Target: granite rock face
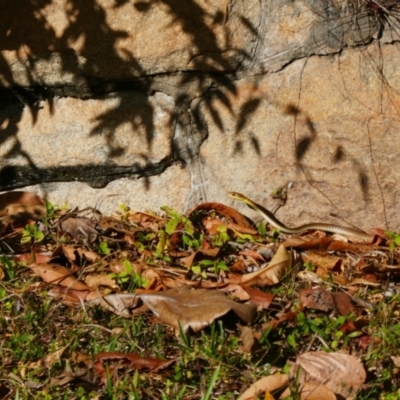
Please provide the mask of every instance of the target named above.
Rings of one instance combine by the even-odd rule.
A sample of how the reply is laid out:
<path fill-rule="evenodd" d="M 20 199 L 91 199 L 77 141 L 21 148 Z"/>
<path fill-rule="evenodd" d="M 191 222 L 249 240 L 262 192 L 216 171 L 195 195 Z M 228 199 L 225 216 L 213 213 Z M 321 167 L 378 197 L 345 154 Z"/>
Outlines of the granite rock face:
<path fill-rule="evenodd" d="M 161 0 L 137 1 L 103 0 L 16 0 L 5 4 L 1 15 L 0 76 L 0 191 L 22 188 L 47 196 L 55 203 L 81 207 L 94 206 L 105 212 L 112 212 L 121 202 L 142 210 L 168 205 L 184 212 L 204 200 L 234 204 L 225 193 L 231 190 L 241 192 L 270 208 L 276 205 L 270 194 L 280 187 L 287 188 L 288 200 L 277 216 L 290 226 L 312 221 L 344 222 L 332 217 L 333 213 L 363 229 L 378 227 L 400 230 L 397 208 L 400 199 L 399 144 L 400 112 L 400 56 L 395 4 L 384 1 L 381 11 L 366 4 L 356 8 L 356 2 L 338 1 L 241 0 L 199 1 Z M 255 218 L 254 213 L 236 202 L 235 206 Z"/>

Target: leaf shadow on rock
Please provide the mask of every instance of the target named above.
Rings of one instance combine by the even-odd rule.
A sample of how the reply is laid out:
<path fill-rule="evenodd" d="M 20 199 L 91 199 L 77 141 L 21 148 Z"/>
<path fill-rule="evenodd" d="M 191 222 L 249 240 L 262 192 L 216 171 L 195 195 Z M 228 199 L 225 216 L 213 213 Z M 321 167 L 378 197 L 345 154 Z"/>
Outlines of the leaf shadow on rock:
<path fill-rule="evenodd" d="M 187 157 L 182 159 L 172 144 L 169 156 L 156 166 L 150 161 L 144 165 L 140 163 L 135 164 L 132 170 L 126 169 L 121 172 L 111 160 L 124 154 L 126 149 L 117 143 L 116 129 L 128 122 L 134 132 L 139 123 L 143 128 L 149 150 L 153 144 L 155 112 L 149 98 L 157 88 L 154 76 L 149 76 L 141 66 L 138 58 L 128 49 L 117 50 L 117 42 L 127 37 L 129 33 L 121 29 L 112 28 L 108 22 L 105 8 L 97 0 L 68 0 L 65 13 L 67 20 L 66 26 L 62 33 L 56 32 L 46 17 L 54 11 L 55 3 L 50 0 L 18 1 L 7 3 L 7 11 L 0 16 L 0 28 L 6 40 L 2 41 L 0 49 L 17 53 L 27 80 L 25 88 L 14 80 L 14 71 L 0 52 L 0 77 L 5 88 L 0 92 L 0 122 L 8 121 L 1 125 L 0 137 L 1 143 L 14 140 L 15 144 L 10 152 L 3 157 L 7 160 L 22 157 L 29 167 L 24 169 L 7 163 L 0 172 L 0 189 L 5 190 L 38 183 L 76 180 L 81 171 L 95 166 L 79 165 L 61 170 L 59 166 L 55 166 L 52 171 L 37 166 L 18 138 L 18 129 L 25 107 L 29 108 L 34 124 L 40 116 L 40 104 L 45 100 L 54 113 L 53 97 L 58 96 L 70 96 L 84 98 L 99 98 L 111 93 L 121 101 L 115 108 L 98 115 L 96 127 L 92 131 L 93 135 L 104 135 L 108 156 L 107 166 L 111 172 L 102 179 L 95 179 L 94 187 L 104 186 L 111 180 L 131 174 L 137 177 L 144 177 L 145 188 L 149 189 L 150 183 L 146 177 L 162 172 L 175 161 L 188 161 Z M 181 119 L 190 131 L 192 125 L 184 121 L 182 114 L 192 106 L 193 121 L 203 138 L 198 145 L 209 135 L 204 124 L 199 124 L 201 117 L 200 105 L 205 104 L 217 126 L 223 131 L 222 119 L 211 100 L 219 98 L 227 108 L 232 110 L 229 98 L 224 93 L 223 88 L 232 94 L 237 94 L 235 73 L 244 61 L 249 61 L 252 56 L 243 49 L 233 49 L 228 37 L 224 46 L 219 45 L 215 31 L 204 21 L 211 18 L 214 25 L 226 24 L 228 9 L 211 15 L 194 1 L 158 0 L 146 2 L 137 2 L 131 5 L 144 14 L 151 11 L 152 5 L 164 6 L 190 38 L 192 44 L 188 48 L 191 66 L 187 71 L 170 70 L 165 72 L 173 74 L 180 73 L 181 77 L 172 90 L 177 110 L 171 117 L 171 124 Z M 73 85 L 50 86 L 35 75 L 42 62 L 58 62 L 61 74 L 73 76 Z M 133 97 L 142 96 L 141 107 L 136 107 L 126 102 L 121 94 L 128 91 Z M 252 35 L 257 35 L 257 29 L 246 16 L 241 16 L 240 21 Z M 108 64 L 119 65 L 114 80 L 108 77 L 107 68 Z M 238 128 L 243 129 L 246 115 L 252 113 L 245 106 L 240 114 L 241 123 Z M 257 141 L 252 135 L 249 140 L 256 151 L 260 152 Z M 79 53 L 71 48 L 71 43 L 81 42 Z M 88 173 L 78 180 L 93 183 Z M 123 1 L 115 1 L 114 9 L 127 4 Z M 190 95 L 185 89 L 190 80 L 192 87 Z M 202 102 L 193 103 L 193 98 L 201 96 Z M 195 147 L 191 155 L 198 153 Z"/>

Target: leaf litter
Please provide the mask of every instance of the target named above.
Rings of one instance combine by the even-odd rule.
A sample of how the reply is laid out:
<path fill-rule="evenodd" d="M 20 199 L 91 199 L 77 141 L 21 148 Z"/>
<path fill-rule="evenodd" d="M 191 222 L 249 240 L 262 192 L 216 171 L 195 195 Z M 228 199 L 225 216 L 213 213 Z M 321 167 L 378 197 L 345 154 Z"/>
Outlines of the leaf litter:
<path fill-rule="evenodd" d="M 352 243 L 320 233 L 286 237 L 283 241 L 263 224 L 258 226 L 233 208 L 216 202 L 200 204 L 184 216 L 164 206 L 161 213 L 135 212 L 125 208 L 111 216 L 103 216 L 96 210 L 61 210 L 30 192 L 13 192 L 0 196 L 2 254 L 0 264 L 2 325 L 0 331 L 6 339 L 3 348 L 11 345 L 15 333 L 3 324 L 14 319 L 17 305 L 20 311 L 28 307 L 25 297 L 34 295 L 49 308 L 42 317 L 45 323 L 53 319 L 50 309 L 60 313 L 54 320 L 54 337 L 76 325 L 99 328 L 113 337 L 125 337 L 129 329 L 103 327 L 96 314 L 107 316 L 120 324 L 139 324 L 145 336 L 165 325 L 165 351 L 152 351 L 152 346 L 135 348 L 135 340 L 125 351 L 109 349 L 106 342 L 84 358 L 76 359 L 78 344 L 73 336 L 66 340 L 57 339 L 51 350 L 30 356 L 22 369 L 21 359 L 5 355 L 2 368 L 12 377 L 18 372 L 18 383 L 37 391 L 84 381 L 92 388 L 100 392 L 112 382 L 116 384 L 125 376 L 134 376 L 142 368 L 147 379 L 159 389 L 159 379 L 169 382 L 177 379 L 178 359 L 187 364 L 180 350 L 172 350 L 174 343 L 196 353 L 195 341 L 214 335 L 217 325 L 223 337 L 237 338 L 234 346 L 221 342 L 218 352 L 204 353 L 217 363 L 214 372 L 219 372 L 223 361 L 217 354 L 248 354 L 250 358 L 239 359 L 241 376 L 220 381 L 211 378 L 218 398 L 258 399 L 260 394 L 269 399 L 286 397 L 296 393 L 303 399 L 355 398 L 379 387 L 379 372 L 389 363 L 393 366 L 391 382 L 394 388 L 400 381 L 395 372 L 400 354 L 395 338 L 400 332 L 397 286 L 400 270 L 400 238 L 395 232 L 380 233 L 379 244 Z M 196 368 L 204 369 L 201 361 L 204 356 L 191 359 L 195 368 L 184 373 L 189 382 Z M 384 315 L 387 331 L 379 331 L 375 319 Z M 6 384 L 6 393 L 15 393 L 15 386 Z M 202 398 L 195 390 L 186 398 Z M 39 382 L 35 390 L 30 382 L 32 378 Z M 81 309 L 87 317 L 76 317 Z M 42 333 L 42 341 L 48 340 L 48 334 Z M 89 318 L 91 322 L 85 326 L 82 321 Z M 90 336 L 83 340 L 90 346 Z M 141 387 L 142 395 L 146 397 L 146 390 Z M 388 340 L 393 330 L 394 340 Z M 25 379 L 28 370 L 31 378 Z"/>

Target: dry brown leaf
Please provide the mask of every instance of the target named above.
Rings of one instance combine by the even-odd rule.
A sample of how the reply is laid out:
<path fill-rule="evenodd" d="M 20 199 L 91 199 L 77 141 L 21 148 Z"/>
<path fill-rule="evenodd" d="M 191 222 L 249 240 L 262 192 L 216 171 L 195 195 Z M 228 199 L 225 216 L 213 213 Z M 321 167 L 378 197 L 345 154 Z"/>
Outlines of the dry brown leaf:
<path fill-rule="evenodd" d="M 39 264 L 48 262 L 52 259 L 51 253 L 25 253 L 13 258 L 17 262 L 24 262 L 28 264 L 35 263 Z"/>
<path fill-rule="evenodd" d="M 339 315 L 344 315 L 342 316 L 348 315 L 356 310 L 356 308 L 352 301 L 352 297 L 346 293 L 344 292 L 334 292 L 332 293 L 331 293 L 335 306 L 335 310 L 337 311 Z"/>
<path fill-rule="evenodd" d="M 260 379 L 251 385 L 237 400 L 257 400 L 260 393 L 265 392 L 271 392 L 281 388 L 288 384 L 289 379 L 288 375 L 282 374 L 283 375 L 276 374 L 267 376 Z"/>
<path fill-rule="evenodd" d="M 96 252 L 89 250 L 81 248 L 77 248 L 77 250 L 76 250 L 78 254 L 81 258 L 85 258 L 87 261 L 92 262 L 98 261 L 101 258 Z"/>
<path fill-rule="evenodd" d="M 60 299 L 66 304 L 72 305 L 76 304 L 80 304 L 84 301 L 92 301 L 101 298 L 101 295 L 96 291 L 89 291 L 89 289 L 85 290 L 76 290 L 61 286 L 54 286 L 48 293 L 51 297 Z"/>
<path fill-rule="evenodd" d="M 366 373 L 360 361 L 355 357 L 347 354 L 339 353 L 328 353 L 316 351 L 317 352 L 310 352 L 299 355 L 296 360 L 296 365 L 301 367 L 303 374 L 299 374 L 302 382 L 311 380 L 322 384 L 338 395 L 340 395 L 347 399 L 354 399 L 357 393 L 360 389 L 366 378 Z M 294 368 L 292 372 L 294 378 L 298 375 Z"/>
<path fill-rule="evenodd" d="M 75 352 L 76 351 L 72 352 L 71 357 L 72 362 L 76 364 L 80 364 L 85 366 L 88 367 L 92 364 L 92 357 L 89 355 L 85 353 Z"/>
<path fill-rule="evenodd" d="M 108 372 L 112 377 L 114 369 L 129 368 L 140 369 L 159 370 L 165 368 L 176 361 L 174 360 L 163 360 L 155 358 L 143 358 L 133 353 L 109 352 L 105 352 L 96 354 L 93 365 L 94 371 L 99 375 L 102 384 L 106 384 L 107 372 L 104 363 L 109 362 L 114 363 L 113 365 L 109 365 Z"/>
<path fill-rule="evenodd" d="M 76 259 L 75 248 L 72 246 L 62 244 L 61 247 L 62 251 L 67 259 L 73 264 L 75 263 Z"/>
<path fill-rule="evenodd" d="M 192 290 L 185 286 L 156 293 L 124 294 L 118 294 L 106 296 L 101 299 L 94 300 L 91 305 L 99 304 L 119 315 L 130 318 L 131 314 L 129 310 L 137 306 L 139 298 L 160 320 L 178 330 L 180 327 L 186 332 L 190 328 L 196 332 L 209 325 L 217 318 L 224 315 L 232 310 L 245 322 L 250 323 L 254 318 L 256 311 L 256 306 L 252 304 L 242 304 L 234 301 L 225 296 L 222 292 L 214 290 L 198 289 Z"/>
<path fill-rule="evenodd" d="M 341 315 L 347 315 L 356 310 L 355 306 L 352 302 L 352 296 L 344 292 L 330 292 L 323 288 L 319 287 L 314 289 L 307 289 L 301 290 L 299 296 L 301 308 L 306 308 L 324 311 L 326 312 L 334 309 Z"/>
<path fill-rule="evenodd" d="M 256 304 L 264 309 L 268 309 L 274 297 L 272 294 L 263 292 L 257 289 L 255 289 L 245 285 L 242 285 L 243 289 L 247 292 L 250 297 L 251 302 L 255 303 Z"/>
<path fill-rule="evenodd" d="M 95 299 L 90 302 L 89 301 L 89 305 L 100 305 L 104 308 L 116 314 L 129 319 L 132 315 L 130 310 L 137 307 L 139 304 L 140 299 L 139 295 L 135 294 L 112 294 L 104 297 Z"/>
<path fill-rule="evenodd" d="M 86 276 L 85 281 L 85 282 L 89 287 L 90 289 L 94 290 L 101 286 L 110 287 L 108 288 L 117 289 L 118 287 L 119 286 L 115 283 L 114 279 L 112 279 L 110 275 L 102 275 L 98 274 L 100 275 L 90 275 Z"/>
<path fill-rule="evenodd" d="M 349 283 L 348 281 L 347 284 L 350 285 L 362 285 L 374 287 L 381 287 L 381 283 L 377 282 L 375 282 L 361 278 L 356 278 Z"/>
<path fill-rule="evenodd" d="M 252 228 L 252 226 L 244 215 L 240 213 L 234 209 L 225 205 L 218 203 L 211 202 L 209 203 L 204 203 L 197 206 L 189 212 L 189 216 L 196 211 L 201 210 L 214 210 L 221 215 L 225 217 L 228 217 L 234 220 L 238 224 L 243 227 L 248 228 Z"/>
<path fill-rule="evenodd" d="M 200 289 L 192 290 L 186 287 L 172 289 L 155 294 L 140 295 L 141 299 L 153 312 L 160 319 L 167 324 L 178 330 L 180 326 L 186 332 L 190 328 L 196 332 L 209 325 L 217 318 L 224 315 L 232 310 L 244 321 L 248 323 L 252 322 L 256 312 L 256 306 L 249 304 L 240 304 L 228 298 L 220 291 Z"/>
<path fill-rule="evenodd" d="M 400 368 L 400 357 L 398 356 L 392 356 L 390 357 L 396 367 Z"/>
<path fill-rule="evenodd" d="M 64 232 L 68 233 L 73 237 L 78 240 L 86 240 L 91 243 L 98 237 L 98 231 L 96 230 L 97 222 L 88 218 L 82 217 L 70 217 L 60 222 L 60 229 Z"/>
<path fill-rule="evenodd" d="M 307 308 L 311 309 L 324 311 L 326 312 L 331 310 L 335 308 L 335 305 L 331 293 L 324 288 L 317 288 L 313 289 L 311 288 L 309 289 L 304 289 L 300 291 L 299 296 L 300 304 L 302 308 Z"/>
<path fill-rule="evenodd" d="M 160 217 L 156 215 L 140 212 L 130 212 L 127 217 L 130 222 L 135 223 L 139 225 L 144 228 L 152 230 L 154 232 L 158 232 L 160 229 L 165 223 L 165 218 Z"/>
<path fill-rule="evenodd" d="M 334 256 L 327 254 L 321 254 L 311 251 L 301 254 L 302 261 L 305 263 L 308 262 L 312 262 L 317 268 L 317 275 L 321 277 L 327 276 L 329 272 L 333 270 L 340 271 L 340 266 L 342 263 L 342 258 Z"/>
<path fill-rule="evenodd" d="M 322 384 L 317 382 L 312 381 L 308 381 L 301 384 L 299 388 L 296 388 L 296 396 L 298 391 L 300 395 L 300 400 L 336 400 L 337 398 L 333 392 L 328 388 Z M 284 392 L 281 394 L 280 399 L 284 399 L 290 395 L 290 388 L 286 388 Z"/>
<path fill-rule="evenodd" d="M 73 277 L 70 270 L 60 265 L 47 263 L 48 264 L 32 264 L 28 266 L 47 283 L 58 284 L 65 287 L 72 289 L 79 290 L 89 290 L 89 287 L 87 285 Z"/>
<path fill-rule="evenodd" d="M 258 231 L 253 228 L 245 226 L 230 222 L 225 222 L 220 219 L 216 218 L 206 217 L 202 221 L 205 228 L 210 235 L 215 235 L 221 232 L 221 229 L 230 229 L 236 231 L 240 233 L 254 235 L 258 234 Z"/>
<path fill-rule="evenodd" d="M 143 231 L 143 228 L 132 226 L 132 225 L 115 218 L 106 216 L 103 216 L 98 223 L 98 225 L 102 230 L 106 232 L 110 231 L 114 231 L 125 234 L 129 236 L 137 232 L 142 231 Z"/>
<path fill-rule="evenodd" d="M 245 249 L 238 252 L 240 253 L 237 254 L 249 257 L 256 261 L 261 261 L 259 262 L 264 263 L 265 261 L 264 257 L 259 252 L 252 250 Z"/>
<path fill-rule="evenodd" d="M 280 326 L 283 322 L 289 321 L 293 321 L 297 318 L 298 312 L 296 312 L 289 311 L 277 315 L 278 319 L 271 320 L 268 322 L 262 325 L 262 330 L 272 329 L 270 330 L 275 329 Z"/>
<path fill-rule="evenodd" d="M 189 256 L 181 258 L 179 261 L 181 265 L 185 266 L 186 268 L 190 268 L 192 265 L 196 256 L 201 255 L 214 258 L 218 255 L 220 249 L 218 248 L 212 248 L 210 249 L 202 249 L 192 253 Z"/>
<path fill-rule="evenodd" d="M 242 301 L 246 301 L 250 300 L 250 296 L 247 291 L 242 287 L 245 285 L 243 285 L 231 283 L 226 286 L 220 289 L 221 291 L 233 294 L 238 300 Z"/>
<path fill-rule="evenodd" d="M 8 219 L 12 222 L 19 220 L 37 219 L 46 215 L 46 206 L 44 200 L 34 193 L 23 191 L 14 191 L 0 194 L 0 217 L 4 217 L 1 220 Z"/>
<path fill-rule="evenodd" d="M 240 279 L 240 283 L 245 284 L 249 286 L 261 286 L 272 285 L 276 284 L 280 281 L 281 277 L 285 275 L 288 271 L 289 263 L 290 259 L 289 254 L 283 245 L 280 245 L 276 253 L 268 265 L 264 268 L 254 272 L 242 275 Z M 231 282 L 234 283 L 239 283 L 237 282 Z"/>
<path fill-rule="evenodd" d="M 237 324 L 237 326 L 240 332 L 240 339 L 242 344 L 241 344 L 240 348 L 243 352 L 248 353 L 252 353 L 252 349 L 253 350 L 256 343 L 256 339 L 255 339 L 253 331 L 250 327 L 244 326 Z"/>

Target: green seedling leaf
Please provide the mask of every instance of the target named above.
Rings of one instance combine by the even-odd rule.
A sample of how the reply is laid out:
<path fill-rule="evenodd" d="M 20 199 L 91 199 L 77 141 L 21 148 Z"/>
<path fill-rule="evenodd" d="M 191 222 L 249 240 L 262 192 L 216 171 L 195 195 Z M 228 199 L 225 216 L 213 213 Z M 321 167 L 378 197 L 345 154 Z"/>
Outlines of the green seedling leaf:
<path fill-rule="evenodd" d="M 48 219 L 54 217 L 55 211 L 55 207 L 48 199 L 44 199 L 45 203 L 46 211 Z"/>
<path fill-rule="evenodd" d="M 214 265 L 214 261 L 207 259 L 203 260 L 202 259 L 199 263 L 199 265 L 209 267 L 207 266 L 212 266 Z"/>
<path fill-rule="evenodd" d="M 105 242 L 101 242 L 98 246 L 99 251 L 101 254 L 108 255 L 112 252 L 111 251 L 109 248 L 107 243 Z"/>
<path fill-rule="evenodd" d="M 0 266 L 4 271 L 6 278 L 10 280 L 14 278 L 16 265 L 15 261 L 11 259 L 6 256 L 0 256 Z"/>
<path fill-rule="evenodd" d="M 178 218 L 172 218 L 174 219 L 170 219 L 165 226 L 165 230 L 168 235 L 172 235 L 175 232 L 178 225 L 180 223 L 180 219 Z"/>
<path fill-rule="evenodd" d="M 159 231 L 158 235 L 159 237 L 159 241 L 156 247 L 156 255 L 162 256 L 163 253 L 167 242 L 167 238 L 166 233 L 165 231 Z"/>
<path fill-rule="evenodd" d="M 266 236 L 267 234 L 266 227 L 265 223 L 261 222 L 257 225 L 257 227 L 258 231 L 261 236 Z"/>
<path fill-rule="evenodd" d="M 21 242 L 22 244 L 26 244 L 30 242 L 30 241 L 41 242 L 44 238 L 44 233 L 38 229 L 37 225 L 26 225 L 25 230 L 22 231 L 22 235 Z"/>
<path fill-rule="evenodd" d="M 361 336 L 364 334 L 362 331 L 353 331 L 355 332 L 351 332 L 348 336 L 349 338 L 353 338 Z"/>
<path fill-rule="evenodd" d="M 298 347 L 297 346 L 296 339 L 294 335 L 288 335 L 287 340 L 288 344 L 294 348 Z"/>

